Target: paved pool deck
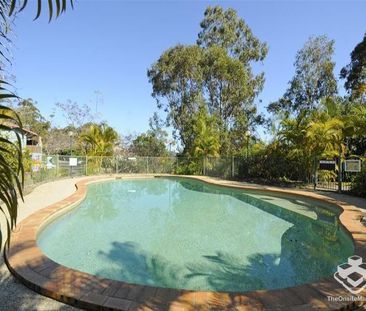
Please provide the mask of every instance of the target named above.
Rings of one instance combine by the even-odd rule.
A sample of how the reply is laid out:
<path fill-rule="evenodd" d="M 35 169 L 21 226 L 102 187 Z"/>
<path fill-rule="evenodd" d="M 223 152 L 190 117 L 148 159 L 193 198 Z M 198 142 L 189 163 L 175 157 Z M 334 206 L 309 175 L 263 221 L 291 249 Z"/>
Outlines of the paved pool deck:
<path fill-rule="evenodd" d="M 0 256 L 0 310 L 18 311 L 55 311 L 53 310 L 67 311 L 80 310 L 78 309 L 41 295 L 31 290 L 25 286 L 17 279 L 12 275 L 4 262 L 3 256 Z M 25 196 L 24 202 L 20 202 L 19 207 L 18 223 L 19 223 L 33 213 L 47 206 L 55 203 L 67 197 L 76 191 L 75 183 L 85 178 L 74 178 L 70 179 L 64 179 L 51 182 L 37 186 L 32 192 Z M 5 220 L 1 215 L 0 220 L 1 228 L 5 228 Z M 3 245 L 0 250 L 3 254 Z M 6 234 L 3 239 L 6 240 Z"/>
<path fill-rule="evenodd" d="M 121 282 L 111 282 L 104 280 L 96 280 L 98 284 L 94 295 L 87 294 L 95 290 L 88 287 L 95 281 L 80 273 L 80 280 L 86 277 L 81 284 L 75 284 L 79 289 L 85 291 L 77 296 L 90 304 L 85 306 L 90 307 L 93 303 L 108 308 L 119 310 L 135 310 L 139 308 L 147 310 L 199 310 L 209 310 L 214 307 L 218 310 L 255 310 L 272 309 L 271 306 L 278 310 L 282 310 L 286 306 L 286 310 L 337 309 L 346 305 L 345 303 L 328 303 L 325 296 L 331 294 L 350 296 L 339 284 L 331 280 L 323 281 L 300 288 L 292 288 L 287 292 L 283 290 L 273 291 L 257 291 L 251 294 L 235 293 L 231 295 L 216 293 L 195 293 L 190 291 L 178 293 L 145 287 L 129 287 Z M 17 265 L 24 268 L 23 256 L 18 256 L 19 252 L 16 248 L 21 231 L 31 234 L 35 233 L 38 226 L 34 222 L 36 214 L 41 215 L 42 223 L 50 214 L 49 206 L 53 212 L 66 208 L 75 201 L 82 199 L 85 192 L 87 181 L 92 179 L 84 177 L 57 181 L 41 185 L 25 197 L 25 202 L 20 204 L 18 223 L 25 224 L 19 226 L 14 235 L 14 243 L 8 257 L 11 265 L 16 271 Z M 204 177 L 198 177 L 201 181 L 233 187 L 260 189 L 278 192 L 286 192 L 324 199 L 342 206 L 347 212 L 342 214 L 341 221 L 350 232 L 356 241 L 356 248 L 360 251 L 359 255 L 366 255 L 366 229 L 358 223 L 360 216 L 366 212 L 366 200 L 342 194 L 294 189 L 283 189 L 215 179 Z M 75 308 L 45 297 L 33 292 L 12 276 L 1 258 L 0 267 L 0 310 L 77 310 Z M 72 303 L 76 301 L 73 292 L 54 284 L 49 284 L 48 288 L 54 298 L 62 300 L 68 296 L 68 302 Z M 51 269 L 46 269 L 38 277 L 38 282 L 56 269 L 73 276 L 74 272 L 68 272 L 62 267 L 56 267 L 51 263 Z M 37 269 L 31 262 L 30 268 L 20 270 L 20 277 L 32 277 Z M 169 300 L 169 304 L 153 305 L 159 295 L 161 299 Z M 42 264 L 49 262 L 36 252 L 38 258 Z M 75 183 L 79 183 L 79 192 L 75 193 Z M 65 292 L 59 296 L 55 294 L 60 289 Z M 64 282 L 59 274 L 55 280 Z M 29 249 L 29 245 L 23 249 L 26 255 Z M 98 290 L 106 295 L 98 295 Z M 134 295 L 138 298 L 128 299 Z M 62 204 L 56 202 L 64 200 Z M 40 212 L 44 207 L 49 207 Z M 98 177 L 104 179 L 109 177 Z M 211 300 L 211 305 L 207 304 Z"/>

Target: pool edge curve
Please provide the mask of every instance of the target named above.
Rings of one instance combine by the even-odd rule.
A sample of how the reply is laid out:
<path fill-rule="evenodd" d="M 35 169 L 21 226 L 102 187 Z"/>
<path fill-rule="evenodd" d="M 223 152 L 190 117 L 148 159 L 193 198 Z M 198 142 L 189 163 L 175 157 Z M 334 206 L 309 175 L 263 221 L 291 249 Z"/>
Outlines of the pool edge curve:
<path fill-rule="evenodd" d="M 25 285 L 38 293 L 74 306 L 91 310 L 194 310 L 200 307 L 207 309 L 214 308 L 221 310 L 231 310 L 236 307 L 242 310 L 284 309 L 289 310 L 326 309 L 337 309 L 346 307 L 356 303 L 351 301 L 332 302 L 327 297 L 350 296 L 347 291 L 331 277 L 322 279 L 316 282 L 282 289 L 245 292 L 213 292 L 172 289 L 133 284 L 99 277 L 63 266 L 56 263 L 43 254 L 36 242 L 38 233 L 50 222 L 74 207 L 85 198 L 88 184 L 116 179 L 116 176 L 100 176 L 102 177 L 86 178 L 76 183 L 76 192 L 61 201 L 41 209 L 20 222 L 12 234 L 9 248 L 5 250 L 5 261 L 10 271 Z M 355 254 L 366 258 L 366 228 L 361 223 L 362 212 L 357 207 L 346 202 L 336 200 L 317 193 L 307 191 L 252 185 L 200 176 L 185 176 L 152 174 L 144 176 L 125 176 L 121 178 L 150 178 L 154 176 L 177 177 L 196 179 L 207 183 L 226 187 L 266 191 L 300 196 L 322 201 L 339 207 L 342 211 L 339 217 L 342 226 L 351 237 L 354 244 Z"/>

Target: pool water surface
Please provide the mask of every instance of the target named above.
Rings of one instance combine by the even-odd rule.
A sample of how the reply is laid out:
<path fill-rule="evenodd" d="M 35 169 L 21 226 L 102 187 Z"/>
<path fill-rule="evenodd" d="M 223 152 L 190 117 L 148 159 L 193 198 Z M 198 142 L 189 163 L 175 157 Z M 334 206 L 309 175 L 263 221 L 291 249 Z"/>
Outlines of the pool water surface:
<path fill-rule="evenodd" d="M 332 275 L 340 263 L 344 262 L 354 251 L 352 240 L 339 224 L 338 217 L 339 212 L 335 207 L 297 196 L 281 195 L 263 191 L 253 191 L 216 186 L 192 179 L 180 178 L 150 178 L 110 181 L 88 185 L 87 197 L 74 209 L 49 224 L 38 236 L 37 243 L 44 253 L 59 264 L 88 273 L 130 283 L 182 289 L 217 291 L 246 291 L 282 288 L 315 281 Z"/>

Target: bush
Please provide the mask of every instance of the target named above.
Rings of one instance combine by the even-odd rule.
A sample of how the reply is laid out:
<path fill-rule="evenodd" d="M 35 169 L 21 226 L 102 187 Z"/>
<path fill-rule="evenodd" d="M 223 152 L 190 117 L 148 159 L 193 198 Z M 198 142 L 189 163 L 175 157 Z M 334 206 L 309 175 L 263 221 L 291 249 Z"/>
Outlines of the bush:
<path fill-rule="evenodd" d="M 366 166 L 364 166 L 362 170 L 355 178 L 352 182 L 351 187 L 351 192 L 357 196 L 366 197 Z"/>
<path fill-rule="evenodd" d="M 175 174 L 182 175 L 202 175 L 203 173 L 203 159 L 201 158 L 196 158 L 180 157 L 178 158 L 177 159 L 177 165 L 176 169 Z"/>
<path fill-rule="evenodd" d="M 271 183 L 297 181 L 305 182 L 307 178 L 307 171 L 305 163 L 303 162 L 301 158 L 293 159 L 286 155 L 258 154 L 247 159 L 243 158 L 238 164 L 238 178 L 242 180 L 263 180 L 267 183 Z"/>

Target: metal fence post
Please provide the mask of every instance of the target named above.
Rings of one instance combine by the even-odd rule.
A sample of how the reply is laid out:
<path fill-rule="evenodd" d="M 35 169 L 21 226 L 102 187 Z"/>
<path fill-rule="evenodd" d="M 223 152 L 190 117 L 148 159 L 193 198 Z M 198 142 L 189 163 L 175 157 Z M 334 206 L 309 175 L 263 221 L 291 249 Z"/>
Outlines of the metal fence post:
<path fill-rule="evenodd" d="M 342 191 L 342 149 L 340 146 L 339 150 L 338 165 L 339 165 L 338 170 L 338 192 L 341 193 Z"/>
<path fill-rule="evenodd" d="M 56 158 L 56 178 L 59 177 L 59 156 L 57 153 Z"/>
<path fill-rule="evenodd" d="M 232 156 L 231 161 L 231 177 L 233 180 L 234 176 L 234 171 L 235 173 L 234 168 L 235 170 L 234 165 L 234 156 Z"/>
<path fill-rule="evenodd" d="M 69 165 L 69 176 L 71 179 L 72 175 L 72 165 L 71 167 L 70 162 L 71 156 L 68 157 Z"/>
<path fill-rule="evenodd" d="M 85 156 L 85 174 L 87 177 L 88 173 L 88 168 L 87 170 L 88 164 L 88 156 Z"/>
<path fill-rule="evenodd" d="M 203 174 L 205 177 L 206 173 L 206 158 L 204 155 L 203 160 Z"/>
<path fill-rule="evenodd" d="M 149 171 L 149 157 L 146 157 L 146 172 L 148 175 Z"/>
<path fill-rule="evenodd" d="M 115 163 L 116 170 L 116 174 L 118 174 L 118 160 L 117 156 L 114 156 L 114 158 L 116 165 Z"/>

